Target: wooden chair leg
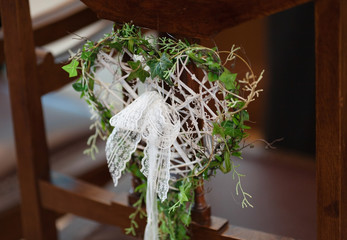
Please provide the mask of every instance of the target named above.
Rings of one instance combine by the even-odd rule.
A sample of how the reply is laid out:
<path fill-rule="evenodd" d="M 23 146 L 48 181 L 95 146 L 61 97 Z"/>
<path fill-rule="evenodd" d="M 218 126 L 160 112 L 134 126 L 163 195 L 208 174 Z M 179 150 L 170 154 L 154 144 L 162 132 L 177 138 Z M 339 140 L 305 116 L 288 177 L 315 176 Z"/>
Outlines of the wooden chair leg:
<path fill-rule="evenodd" d="M 199 180 L 201 181 L 199 186 L 195 190 L 195 199 L 194 206 L 192 210 L 192 220 L 197 223 L 201 225 L 205 225 L 209 226 L 211 223 L 211 209 L 210 205 L 207 204 L 204 193 L 204 189 L 203 180 Z"/>

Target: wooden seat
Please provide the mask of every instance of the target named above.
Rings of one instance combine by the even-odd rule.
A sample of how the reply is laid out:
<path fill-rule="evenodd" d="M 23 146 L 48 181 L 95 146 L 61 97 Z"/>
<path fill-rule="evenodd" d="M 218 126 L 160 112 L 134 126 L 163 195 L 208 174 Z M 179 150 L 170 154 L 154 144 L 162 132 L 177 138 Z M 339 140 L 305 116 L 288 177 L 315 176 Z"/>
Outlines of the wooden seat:
<path fill-rule="evenodd" d="M 1 9 L 8 9 L 2 15 L 4 27 L 6 61 L 8 65 L 8 74 L 10 81 L 12 107 L 14 116 L 19 176 L 21 184 L 24 238 L 29 240 L 56 239 L 56 230 L 54 224 L 56 212 L 64 213 L 68 212 L 105 223 L 124 227 L 128 226 L 128 216 L 133 210 L 128 204 L 126 195 L 113 194 L 91 184 L 58 174 L 50 175 L 49 165 L 43 125 L 40 97 L 51 85 L 41 86 L 38 81 L 39 71 L 34 61 L 33 38 L 28 11 L 22 10 L 27 8 L 27 1 L 15 0 L 11 1 L 1 0 Z M 317 169 L 317 195 L 318 231 L 317 235 L 319 240 L 331 239 L 347 239 L 347 164 L 346 160 L 347 154 L 346 140 L 347 134 L 347 99 L 347 8 L 344 0 L 316 0 L 315 5 L 316 35 L 316 109 L 317 149 L 316 153 Z M 309 1 L 305 0 L 265 0 L 261 1 L 253 0 L 242 1 L 232 0 L 209 1 L 195 0 L 174 1 L 162 0 L 153 1 L 147 0 L 142 1 L 82 0 L 97 13 L 99 17 L 120 22 L 132 20 L 135 24 L 165 32 L 190 37 L 209 37 L 224 29 L 258 17 L 266 16 Z M 286 239 L 273 235 L 231 226 L 224 220 L 212 215 L 210 224 L 201 225 L 196 222 L 192 224 L 193 239 Z"/>

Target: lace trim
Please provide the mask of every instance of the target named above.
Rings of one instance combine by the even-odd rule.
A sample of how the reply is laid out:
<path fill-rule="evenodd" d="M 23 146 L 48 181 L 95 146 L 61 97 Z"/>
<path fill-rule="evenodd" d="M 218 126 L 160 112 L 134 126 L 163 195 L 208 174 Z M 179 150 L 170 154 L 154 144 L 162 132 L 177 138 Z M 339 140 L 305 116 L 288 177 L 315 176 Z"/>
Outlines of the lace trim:
<path fill-rule="evenodd" d="M 136 149 L 141 137 L 146 140 L 147 144 L 145 148 L 141 171 L 147 178 L 150 170 L 155 172 L 155 191 L 163 202 L 166 199 L 169 188 L 170 170 L 171 147 L 179 132 L 180 124 L 178 114 L 170 106 L 165 103 L 163 98 L 156 92 L 152 91 L 145 93 L 138 98 L 131 104 L 116 115 L 110 119 L 110 124 L 115 127 L 108 139 L 106 145 L 106 156 L 109 169 L 115 185 L 116 186 L 121 175 L 127 163 Z M 156 156 L 149 157 L 151 148 L 155 148 Z M 151 165 L 148 159 L 155 159 L 153 163 Z"/>
<path fill-rule="evenodd" d="M 109 137 L 106 144 L 106 156 L 108 167 L 114 183 L 114 186 L 117 186 L 120 177 L 126 166 L 126 163 L 131 159 L 131 155 L 134 153 L 141 138 L 141 134 L 131 131 L 115 128 L 112 133 Z"/>

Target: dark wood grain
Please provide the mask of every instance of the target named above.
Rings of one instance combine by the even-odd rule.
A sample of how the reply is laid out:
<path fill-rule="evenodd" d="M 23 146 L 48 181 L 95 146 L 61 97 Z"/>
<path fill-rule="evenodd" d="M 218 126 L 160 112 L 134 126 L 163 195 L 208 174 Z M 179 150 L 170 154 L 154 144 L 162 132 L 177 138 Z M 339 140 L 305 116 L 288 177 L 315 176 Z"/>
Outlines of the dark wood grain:
<path fill-rule="evenodd" d="M 124 228 L 130 226 L 129 216 L 133 211 L 132 207 L 128 206 L 126 196 L 118 201 L 114 211 L 112 211 L 112 202 L 116 195 L 94 185 L 79 181 L 63 175 L 58 174 L 53 176 L 52 183 L 45 181 L 40 181 L 40 188 L 42 192 L 41 199 L 42 202 L 45 207 L 61 213 L 72 213 L 84 217 L 98 221 L 103 223 L 116 225 Z"/>
<path fill-rule="evenodd" d="M 346 19 L 347 9 L 347 5 L 346 1 L 338 0 L 317 0 L 316 5 L 316 68 L 317 72 L 316 81 L 316 127 L 317 141 L 316 140 L 317 175 L 318 227 L 318 240 L 329 239 L 333 240 L 342 239 L 347 239 L 347 161 L 347 148 L 346 144 L 347 136 L 347 58 L 347 23 Z"/>
<path fill-rule="evenodd" d="M 293 238 L 280 236 L 272 234 L 262 232 L 254 230 L 245 231 L 245 229 L 244 228 L 235 226 L 229 225 L 227 230 L 223 233 L 221 239 L 223 240 L 232 239 L 236 239 L 241 240 L 239 239 L 264 240 L 294 240 Z"/>
<path fill-rule="evenodd" d="M 79 2 L 73 1 L 69 1 L 62 6 L 56 9 L 53 9 L 50 11 L 37 17 L 33 18 L 33 27 L 34 41 L 36 46 L 41 46 L 48 43 L 65 36 L 69 33 L 72 33 L 84 27 L 97 21 L 98 19 L 95 13 L 85 6 Z"/>
<path fill-rule="evenodd" d="M 347 116 L 347 1 L 340 1 L 340 35 L 341 33 L 340 40 L 340 65 L 341 89 L 342 101 L 339 102 L 342 106 L 341 123 L 341 156 L 341 183 L 342 187 L 341 200 L 341 221 L 340 225 L 341 229 L 341 240 L 347 240 L 347 177 Z"/>
<path fill-rule="evenodd" d="M 4 62 L 5 57 L 4 53 L 3 38 L 3 33 L 0 27 L 0 64 Z"/>
<path fill-rule="evenodd" d="M 0 219 L 1 228 L 0 237 L 3 240 L 10 240 L 19 239 L 23 236 L 22 235 L 21 213 L 19 204 L 15 204 L 15 205 L 8 208 L 5 211 L 1 212 Z"/>
<path fill-rule="evenodd" d="M 62 213 L 71 213 L 103 223 L 114 225 L 124 228 L 129 227 L 130 225 L 129 215 L 134 212 L 134 208 L 128 205 L 128 200 L 127 193 L 116 195 L 94 185 L 59 174 L 55 174 L 53 177 L 52 184 L 46 181 L 40 181 L 40 188 L 42 192 L 41 199 L 44 206 L 52 210 Z M 139 220 L 142 230 L 144 230 L 145 223 L 145 219 Z"/>
<path fill-rule="evenodd" d="M 192 220 L 197 223 L 201 225 L 205 225 L 209 226 L 211 223 L 211 206 L 206 202 L 205 195 L 204 185 L 203 181 L 200 180 L 200 185 L 193 191 L 195 191 L 195 195 L 194 204 L 192 211 Z"/>
<path fill-rule="evenodd" d="M 164 0 L 130 0 L 126 1 L 116 0 L 112 1 L 106 0 L 81 0 L 88 6 L 96 11 L 99 17 L 111 20 L 120 23 L 133 21 L 136 25 L 158 30 L 158 31 L 181 35 L 188 37 L 202 37 L 204 38 L 212 36 L 224 29 L 235 26 L 249 20 L 272 14 L 295 6 L 311 0 L 261 0 L 249 0 L 245 1 L 233 0 L 217 0 L 213 1 L 207 0 L 182 0 L 178 1 Z"/>
<path fill-rule="evenodd" d="M 69 33 L 72 33 L 82 28 L 83 27 L 93 23 L 98 20 L 95 13 L 85 6 L 79 2 L 71 1 L 63 5 L 58 8 L 53 9 L 44 13 L 32 19 L 32 25 L 34 37 L 34 41 L 36 46 L 41 46 L 56 40 L 65 36 Z M 3 63 L 5 58 L 3 44 L 4 44 L 3 37 L 3 33 L 0 27 L 0 63 Z"/>
<path fill-rule="evenodd" d="M 0 9 L 6 9 L 6 11 L 2 11 L 2 20 L 4 35 L 5 49 L 5 53 L 7 65 L 7 73 L 9 81 L 10 96 L 16 144 L 18 167 L 18 175 L 20 182 L 22 201 L 21 209 L 22 213 L 23 229 L 26 239 L 33 240 L 55 239 L 56 237 L 54 213 L 42 209 L 39 198 L 38 179 L 49 179 L 49 175 L 48 154 L 40 98 L 40 89 L 37 82 L 36 59 L 34 51 L 34 45 L 28 1 L 16 0 L 12 1 L 0 0 Z"/>
<path fill-rule="evenodd" d="M 3 33 L 1 27 L 0 28 L 0 64 L 3 63 L 5 58 L 4 53 L 3 38 Z M 0 15 L 1 17 L 1 12 L 2 10 L 0 7 Z"/>
<path fill-rule="evenodd" d="M 48 52 L 43 49 L 36 48 L 37 64 L 37 70 L 39 90 L 41 95 L 43 95 L 56 90 L 71 82 L 73 79 L 68 76 L 65 71 L 62 71 L 62 66 L 66 64 L 58 64 L 54 63 L 54 58 L 52 54 Z"/>
<path fill-rule="evenodd" d="M 0 201 L 0 227 L 1 225 L 0 238 L 2 240 L 14 240 L 21 239 L 22 235 L 22 231 L 21 216 L 20 206 L 18 194 L 14 193 L 12 197 L 6 201 Z M 99 186 L 103 186 L 110 181 L 108 169 L 106 163 L 100 164 L 96 166 L 91 166 L 87 169 L 83 169 L 85 166 L 85 164 L 91 164 L 90 163 L 83 163 L 84 167 L 77 168 L 69 170 L 69 175 L 82 180 L 88 183 L 90 182 Z M 13 191 L 17 191 L 17 189 L 13 189 Z M 83 137 L 83 143 L 85 140 Z M 4 197 L 2 194 L 1 197 Z M 7 198 L 9 196 L 5 196 Z"/>
<path fill-rule="evenodd" d="M 128 205 L 127 193 L 119 194 L 111 193 L 101 188 L 94 185 L 59 174 L 54 174 L 52 178 L 52 183 L 45 181 L 40 181 L 40 188 L 42 193 L 41 200 L 44 206 L 49 209 L 62 213 L 68 212 L 104 223 L 119 226 L 122 228 L 129 227 L 130 223 L 129 216 L 135 209 Z M 218 239 L 222 240 L 233 239 L 278 240 L 292 240 L 292 238 L 280 237 L 275 235 L 228 225 L 226 219 L 211 216 L 211 225 L 202 225 L 192 222 L 192 239 L 201 240 L 213 240 Z M 146 223 L 144 219 L 138 219 L 140 226 L 140 230 L 143 231 Z"/>

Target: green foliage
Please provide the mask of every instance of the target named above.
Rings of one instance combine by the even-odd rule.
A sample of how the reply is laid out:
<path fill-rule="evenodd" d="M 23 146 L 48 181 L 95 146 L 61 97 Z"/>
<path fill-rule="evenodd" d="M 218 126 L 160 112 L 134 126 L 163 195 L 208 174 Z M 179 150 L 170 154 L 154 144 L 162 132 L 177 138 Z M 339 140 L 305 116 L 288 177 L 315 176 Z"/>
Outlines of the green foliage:
<path fill-rule="evenodd" d="M 218 81 L 218 74 L 211 72 L 209 72 L 208 75 L 208 80 L 212 82 L 216 81 L 217 79 Z"/>
<path fill-rule="evenodd" d="M 235 73 L 231 73 L 228 69 L 224 68 L 224 72 L 220 75 L 219 80 L 225 84 L 225 88 L 230 91 L 231 90 L 235 90 L 236 88 L 236 84 L 237 84 L 235 80 L 236 80 L 237 74 Z"/>
<path fill-rule="evenodd" d="M 159 39 L 158 44 L 161 50 L 170 54 L 170 55 L 174 55 L 179 53 L 185 49 L 189 48 L 190 44 L 186 41 L 187 42 L 184 42 L 180 40 L 177 41 L 173 39 L 165 37 L 163 37 Z"/>
<path fill-rule="evenodd" d="M 219 124 L 217 123 L 213 123 L 213 130 L 212 134 L 219 137 L 221 139 L 221 146 L 223 143 L 224 147 L 220 147 L 221 155 L 215 155 L 215 161 L 212 161 L 210 165 L 208 170 L 205 174 L 208 176 L 215 174 L 215 169 L 220 169 L 222 173 L 227 173 L 232 172 L 234 180 L 237 180 L 236 189 L 236 193 L 238 196 L 241 192 L 242 198 L 242 208 L 250 206 L 250 207 L 254 207 L 248 200 L 248 198 L 252 198 L 250 194 L 246 193 L 243 189 L 241 182 L 241 177 L 245 176 L 237 171 L 238 166 L 234 162 L 231 156 L 243 159 L 242 158 L 241 153 L 240 142 L 248 135 L 244 130 L 250 128 L 243 123 L 249 120 L 249 113 L 245 110 L 243 110 L 238 113 L 233 115 L 232 119 L 223 121 Z"/>
<path fill-rule="evenodd" d="M 160 214 L 160 222 L 159 227 L 161 239 L 166 240 L 166 239 L 175 240 L 185 240 L 190 239 L 188 227 L 191 222 L 191 211 L 194 201 L 194 190 L 198 185 L 198 180 L 194 178 L 186 178 L 176 182 L 175 186 L 179 190 L 169 192 L 167 201 L 162 202 L 158 201 L 158 207 Z"/>
<path fill-rule="evenodd" d="M 94 87 L 95 81 L 93 73 L 95 69 L 95 61 L 100 51 L 108 53 L 114 50 L 124 56 L 137 55 L 142 56 L 141 61 L 128 61 L 127 64 L 132 70 L 128 76 L 127 81 L 139 80 L 144 83 L 149 78 L 164 82 L 172 87 L 171 76 L 175 73 L 178 60 L 189 62 L 207 72 L 208 80 L 212 82 L 219 81 L 229 93 L 225 99 L 230 100 L 229 108 L 241 110 L 231 116 L 227 116 L 228 113 L 220 113 L 219 120 L 213 123 L 213 130 L 212 135 L 219 141 L 210 159 L 204 158 L 205 169 L 197 174 L 192 171 L 189 176 L 171 183 L 174 190 L 169 191 L 167 200 L 158 203 L 161 239 L 179 240 L 189 239 L 188 227 L 191 222 L 191 210 L 194 200 L 194 189 L 198 186 L 201 179 L 208 179 L 216 174 L 217 170 L 226 173 L 231 172 L 236 184 L 236 194 L 242 196 L 242 207 L 252 206 L 248 200 L 251 196 L 243 190 L 241 179 L 245 176 L 237 171 L 238 167 L 234 162 L 236 158 L 242 158 L 242 148 L 240 144 L 247 135 L 246 131 L 250 127 L 244 124 L 249 120 L 248 112 L 243 108 L 244 103 L 234 96 L 239 93 L 240 86 L 236 80 L 237 74 L 229 71 L 224 65 L 216 49 L 212 49 L 188 42 L 165 37 L 157 39 L 142 36 L 141 29 L 131 24 L 124 24 L 123 26 L 106 35 L 97 42 L 87 41 L 80 52 L 74 56 L 68 64 L 63 67 L 70 77 L 77 77 L 81 73 L 77 81 L 72 85 L 75 91 L 79 92 L 96 114 L 95 119 L 99 119 L 90 127 L 96 131 L 88 140 L 89 149 L 84 152 L 93 158 L 98 151 L 96 144 L 98 138 L 105 139 L 112 132 L 113 128 L 108 122 L 112 116 L 109 106 L 105 106 L 94 93 Z M 135 190 L 140 196 L 139 200 L 134 204 L 135 210 L 129 217 L 131 226 L 125 230 L 127 234 L 135 235 L 138 227 L 137 219 L 146 216 L 143 208 L 146 192 L 146 179 L 140 171 L 141 154 L 137 153 L 133 156 L 133 161 L 127 166 L 127 170 L 143 181 Z"/>
<path fill-rule="evenodd" d="M 150 74 L 146 71 L 143 68 L 140 61 L 135 62 L 131 61 L 128 61 L 129 66 L 135 71 L 133 71 L 131 72 L 127 79 L 129 81 L 134 79 L 139 78 L 141 82 L 145 82 L 146 78 L 150 76 Z"/>
<path fill-rule="evenodd" d="M 127 234 L 131 234 L 136 237 L 136 229 L 139 227 L 137 222 L 138 218 L 142 219 L 142 218 L 146 217 L 146 213 L 143 207 L 144 207 L 145 204 L 146 194 L 147 185 L 145 176 L 141 173 L 138 163 L 142 161 L 141 160 L 143 156 L 141 153 L 138 153 L 133 155 L 132 159 L 127 165 L 127 170 L 132 173 L 138 178 L 141 180 L 142 184 L 138 185 L 134 190 L 134 192 L 139 194 L 139 199 L 132 206 L 136 209 L 133 213 L 129 215 L 130 225 L 128 228 L 125 228 L 125 233 Z"/>
<path fill-rule="evenodd" d="M 144 209 L 143 208 L 146 195 L 146 189 L 147 185 L 146 183 L 142 183 L 142 184 L 138 186 L 135 188 L 135 192 L 140 193 L 139 198 L 133 205 L 133 207 L 137 210 L 131 214 L 129 215 L 130 223 L 130 227 L 124 229 L 126 234 L 131 234 L 134 236 L 136 236 L 136 229 L 139 227 L 137 221 L 136 223 L 137 218 L 143 219 L 142 218 L 146 217 L 146 213 Z"/>
<path fill-rule="evenodd" d="M 81 83 L 75 82 L 77 83 L 73 83 L 72 86 L 73 87 L 75 91 L 80 92 L 82 92 L 86 90 L 87 86 L 82 84 L 83 83 Z"/>
<path fill-rule="evenodd" d="M 147 62 L 147 64 L 150 68 L 151 72 L 151 78 L 154 79 L 155 77 L 159 77 L 161 79 L 165 81 L 170 85 L 173 85 L 170 79 L 170 77 L 167 73 L 169 70 L 173 65 L 167 53 L 164 52 L 161 56 L 160 59 L 152 59 Z"/>
<path fill-rule="evenodd" d="M 78 75 L 77 72 L 77 68 L 79 64 L 79 63 L 76 59 L 72 59 L 72 61 L 68 64 L 62 67 L 62 69 L 69 73 L 69 77 L 76 77 Z"/>
<path fill-rule="evenodd" d="M 192 184 L 189 180 L 188 182 L 189 179 L 185 180 L 187 181 L 182 181 L 180 185 L 179 184 L 178 200 L 174 205 L 169 208 L 169 212 L 171 212 L 173 211 L 180 206 L 186 202 L 189 201 L 188 197 L 191 193 Z"/>

